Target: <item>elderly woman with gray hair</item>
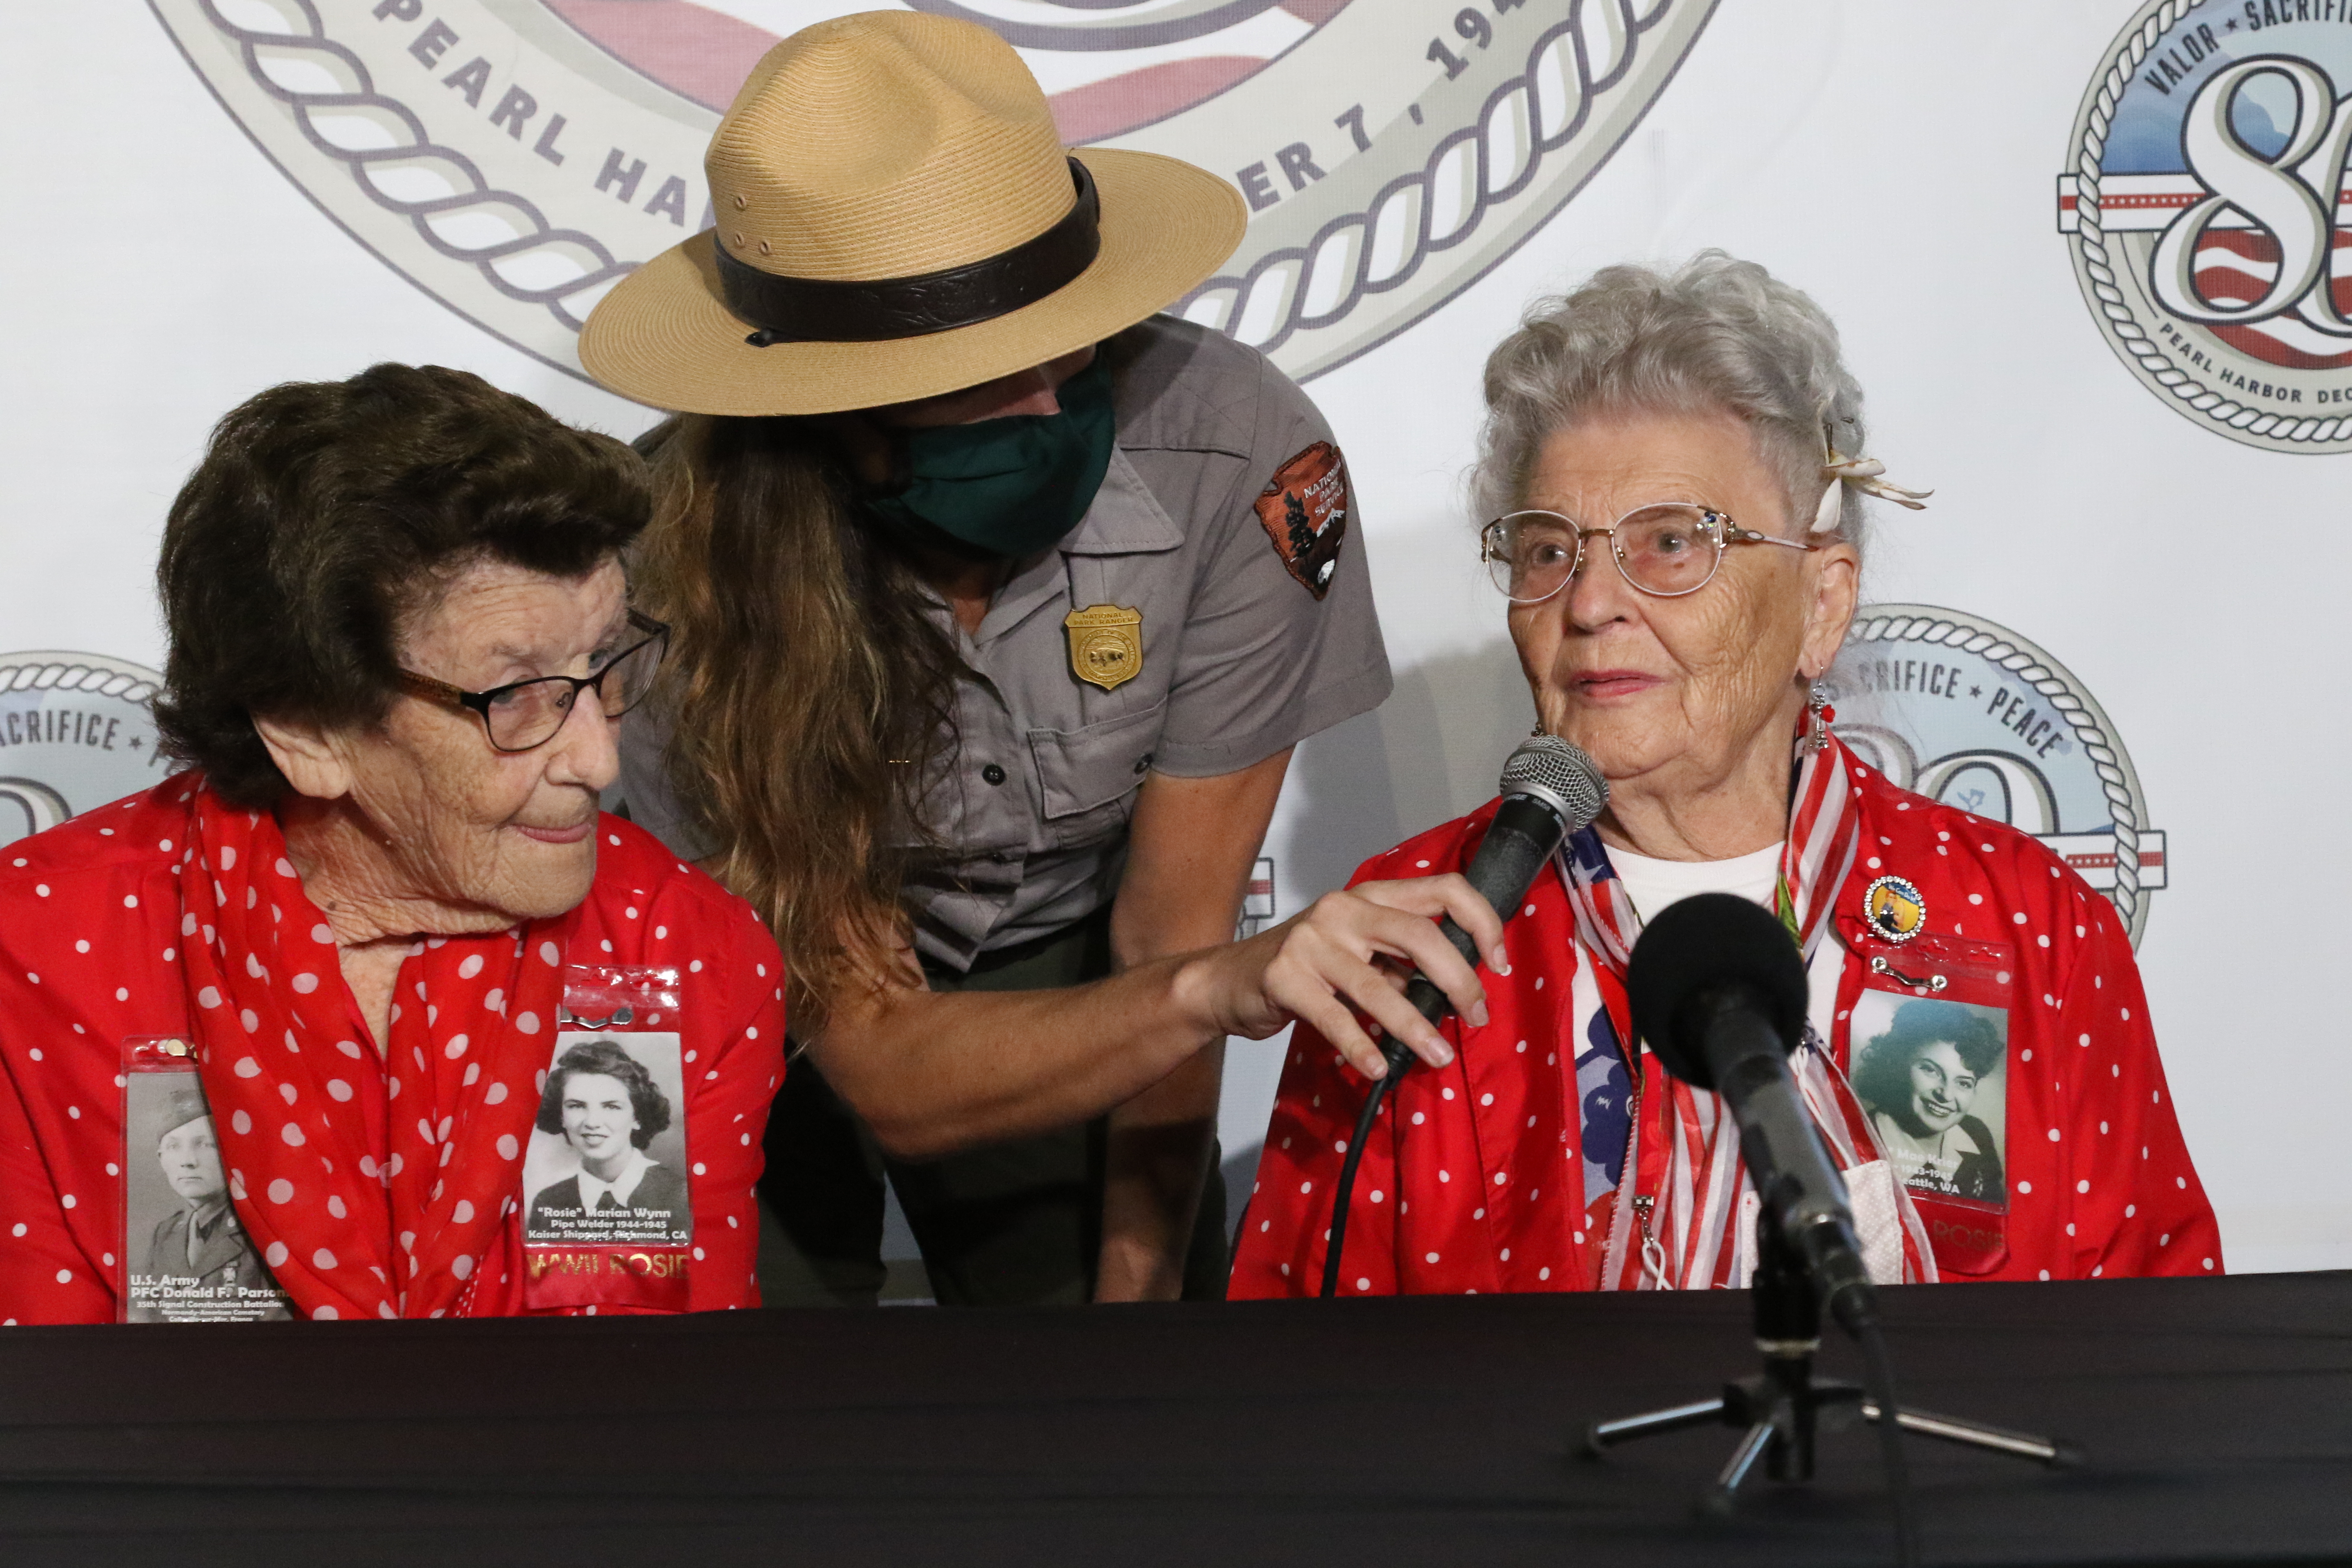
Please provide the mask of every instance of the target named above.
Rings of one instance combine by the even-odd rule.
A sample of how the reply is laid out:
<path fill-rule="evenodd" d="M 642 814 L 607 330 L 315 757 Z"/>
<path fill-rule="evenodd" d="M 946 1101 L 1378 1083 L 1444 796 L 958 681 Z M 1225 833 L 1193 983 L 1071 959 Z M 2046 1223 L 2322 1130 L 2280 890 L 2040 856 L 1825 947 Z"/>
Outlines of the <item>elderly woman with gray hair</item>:
<path fill-rule="evenodd" d="M 1731 1121 L 1714 1097 L 1671 1079 L 1633 1035 L 1624 989 L 1625 962 L 1643 921 L 1688 895 L 1734 892 L 1775 911 L 1805 957 L 1811 1000 L 1805 1041 L 1791 1065 L 1854 1197 L 1874 1276 L 2026 1279 L 2219 1271 L 2219 1237 L 2171 1107 L 2126 933 L 2113 910 L 2032 837 L 1895 788 L 1838 742 L 1822 685 L 1858 603 L 1866 494 L 1916 506 L 1866 458 L 1861 393 L 1822 309 L 1757 265 L 1710 251 L 1669 273 L 1621 265 L 1538 307 L 1488 360 L 1476 497 L 1487 518 L 1480 540 L 1543 731 L 1587 750 L 1611 785 L 1608 809 L 1542 873 L 1507 930 L 1507 966 L 1485 974 L 1486 1018 L 1444 1026 L 1455 1059 L 1402 1079 L 1360 1153 L 1337 1294 L 1704 1288 L 1745 1283 L 1754 1202 Z M 1959 1197 L 1948 1184 L 1906 1184 L 1845 1079 L 1854 1037 L 1869 1040 L 1904 998 L 1927 994 L 1965 1010 L 2001 1042 L 1974 1104 L 2006 1137 L 2006 1189 Z M 1368 1083 L 1303 1025 L 1290 1051 L 1231 1284 L 1234 1296 L 1308 1295 L 1325 1279 L 1333 1188 Z M 1439 874 L 1467 865 L 1493 814 L 1491 805 L 1372 858 L 1360 879 Z"/>

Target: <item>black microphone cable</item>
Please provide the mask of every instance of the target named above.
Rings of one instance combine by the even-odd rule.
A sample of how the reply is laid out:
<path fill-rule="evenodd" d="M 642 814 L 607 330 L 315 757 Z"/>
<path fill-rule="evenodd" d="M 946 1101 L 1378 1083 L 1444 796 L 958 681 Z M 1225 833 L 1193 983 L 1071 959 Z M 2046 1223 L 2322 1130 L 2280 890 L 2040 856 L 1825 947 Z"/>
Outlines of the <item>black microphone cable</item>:
<path fill-rule="evenodd" d="M 1360 1158 L 1388 1090 L 1402 1073 L 1402 1068 L 1391 1059 L 1389 1072 L 1373 1083 L 1359 1116 L 1335 1189 L 1332 1222 L 1328 1231 L 1326 1261 L 1319 1293 L 1321 1299 L 1334 1299 L 1340 1275 L 1344 1242 L 1350 1209 L 1351 1193 Z"/>
<path fill-rule="evenodd" d="M 1852 1326 L 1865 1358 L 1865 1386 L 1879 1413 L 1877 1426 L 1884 1475 L 1891 1497 L 1898 1568 L 1916 1568 L 1919 1561 L 1917 1527 L 1898 1414 L 1892 1362 L 1879 1324 L 1874 1315 Z"/>

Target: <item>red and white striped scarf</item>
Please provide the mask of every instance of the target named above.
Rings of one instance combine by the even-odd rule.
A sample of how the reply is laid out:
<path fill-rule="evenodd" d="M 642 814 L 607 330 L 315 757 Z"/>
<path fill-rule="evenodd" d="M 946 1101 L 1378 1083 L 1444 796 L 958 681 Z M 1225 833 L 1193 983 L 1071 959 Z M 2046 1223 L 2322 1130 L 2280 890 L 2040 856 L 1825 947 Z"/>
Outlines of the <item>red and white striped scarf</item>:
<path fill-rule="evenodd" d="M 1737 1123 L 1717 1096 L 1673 1079 L 1645 1047 L 1640 1047 L 1630 1145 L 1612 1226 L 1602 1289 L 1690 1289 L 1744 1285 L 1752 1267 L 1753 1190 L 1740 1158 Z M 1829 916 L 1859 854 L 1860 828 L 1849 754 L 1832 736 L 1820 751 L 1801 742 L 1799 770 L 1776 895 L 1776 910 L 1810 966 L 1830 928 Z M 1823 1041 L 1811 1029 L 1790 1063 L 1796 1081 L 1841 1170 L 1848 1173 L 1866 1247 L 1874 1227 L 1901 1247 L 1903 1282 L 1934 1279 L 1933 1255 L 1923 1226 L 1877 1148 L 1862 1109 Z M 1634 1040 L 1625 987 L 1626 967 L 1642 922 L 1589 827 L 1562 850 L 1560 868 L 1584 952 L 1593 968 L 1592 1006 L 1607 1007 L 1619 1041 Z M 1589 1006 L 1575 1019 L 1576 1039 L 1589 1038 Z"/>

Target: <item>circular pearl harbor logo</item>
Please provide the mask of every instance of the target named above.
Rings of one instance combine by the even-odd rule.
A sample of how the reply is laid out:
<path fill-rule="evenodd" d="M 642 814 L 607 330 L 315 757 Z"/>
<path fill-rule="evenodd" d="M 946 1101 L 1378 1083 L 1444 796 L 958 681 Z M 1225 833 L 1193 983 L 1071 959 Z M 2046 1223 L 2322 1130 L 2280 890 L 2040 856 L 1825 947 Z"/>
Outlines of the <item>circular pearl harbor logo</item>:
<path fill-rule="evenodd" d="M 2058 189 L 2060 231 L 2073 237 L 2077 279 L 2109 342 L 2144 382 L 2186 416 L 2247 444 L 2286 452 L 2352 451 L 2352 287 L 2345 167 L 2352 138 L 2352 0 L 2162 1 L 2142 6 L 2111 47 L 2080 107 Z"/>
<path fill-rule="evenodd" d="M 1182 303 L 1181 313 L 1266 350 L 1293 376 L 1308 377 L 1382 342 L 1469 285 L 1547 221 L 1615 150 L 1673 76 L 1717 0 L 908 0 L 912 7 L 982 21 L 1015 45 L 1043 84 L 1066 140 L 1170 153 L 1230 178 L 1253 209 L 1248 235 L 1228 268 Z M 331 217 L 413 282 L 510 343 L 576 375 L 575 334 L 594 301 L 632 268 L 712 223 L 700 164 L 709 135 L 753 62 L 780 37 L 868 0 L 149 0 L 187 58 L 257 143 Z"/>
<path fill-rule="evenodd" d="M 1861 610 L 1828 680 L 1838 716 L 1834 731 L 1864 761 L 1899 786 L 2036 836 L 2115 904 L 2137 945 L 2145 928 L 2150 893 L 2167 885 L 2164 832 L 2150 827 L 2137 773 L 2109 718 L 2081 683 L 2049 654 L 2008 629 L 1961 611 L 1892 603 Z"/>
<path fill-rule="evenodd" d="M 37 651 L 0 655 L 0 847 L 54 826 L 74 816 L 149 787 L 170 773 L 175 765 L 157 755 L 150 700 L 162 683 L 158 673 L 129 662 L 85 653 Z"/>

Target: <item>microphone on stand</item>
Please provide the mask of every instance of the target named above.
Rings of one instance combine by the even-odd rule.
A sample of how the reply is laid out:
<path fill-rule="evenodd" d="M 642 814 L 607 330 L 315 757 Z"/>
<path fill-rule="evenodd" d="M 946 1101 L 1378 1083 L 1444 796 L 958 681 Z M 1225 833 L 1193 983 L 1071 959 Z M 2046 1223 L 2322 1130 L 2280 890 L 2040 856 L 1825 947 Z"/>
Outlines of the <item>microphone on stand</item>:
<path fill-rule="evenodd" d="M 1785 926 L 1759 906 L 1731 894 L 1711 892 L 1679 900 L 1650 921 L 1633 948 L 1627 976 L 1633 1029 L 1673 1077 L 1721 1096 L 1738 1126 L 1742 1158 L 1769 1219 L 1812 1279 L 1825 1305 L 1850 1332 L 1858 1333 L 1877 1316 L 1876 1296 L 1862 1258 L 1845 1184 L 1806 1108 L 1786 1059 L 1802 1037 L 1808 994 L 1803 963 Z"/>
<path fill-rule="evenodd" d="M 1916 1563 L 1918 1555 L 1902 1435 L 1906 1430 L 2060 1468 L 2082 1464 L 2082 1449 L 2067 1441 L 2017 1433 L 1900 1405 L 1872 1283 L 1863 1263 L 1843 1179 L 1806 1109 L 1786 1059 L 1802 1036 L 1807 1003 L 1806 975 L 1796 946 L 1779 919 L 1743 899 L 1712 892 L 1674 903 L 1649 923 L 1632 954 L 1627 984 L 1635 1030 L 1671 1075 L 1721 1096 L 1739 1127 L 1741 1154 L 1761 1203 L 1752 1304 L 1761 1373 L 1721 1386 L 1719 1397 L 1587 1426 L 1582 1447 L 1591 1458 L 1623 1441 L 1720 1422 L 1748 1428 L 1739 1447 L 1701 1503 L 1706 1512 L 1721 1515 L 1760 1458 L 1774 1479 L 1804 1481 L 1812 1476 L 1817 1413 L 1825 1408 L 1855 1407 L 1875 1426 L 1894 1506 L 1899 1563 Z M 1867 1372 L 1864 1385 L 1812 1376 L 1823 1304 L 1860 1342 Z"/>
<path fill-rule="evenodd" d="M 1597 765 L 1580 747 L 1557 737 L 1538 733 L 1520 744 L 1506 763 L 1499 781 L 1502 799 L 1464 876 L 1506 923 L 1517 913 L 1528 889 L 1565 837 L 1591 824 L 1606 805 L 1609 788 Z M 1364 1145 L 1387 1092 L 1416 1059 L 1407 1043 L 1391 1036 L 1381 1047 L 1390 1070 L 1373 1084 L 1360 1114 L 1337 1184 L 1320 1296 L 1336 1295 L 1354 1180 Z M 1449 998 L 1416 967 L 1407 981 L 1405 997 L 1433 1026 L 1454 1010 Z M 1472 937 L 1449 916 L 1440 921 L 1439 931 L 1474 970 L 1482 960 Z"/>

